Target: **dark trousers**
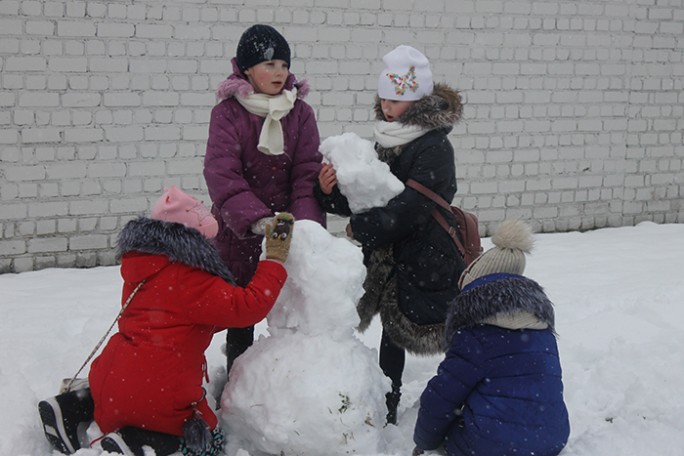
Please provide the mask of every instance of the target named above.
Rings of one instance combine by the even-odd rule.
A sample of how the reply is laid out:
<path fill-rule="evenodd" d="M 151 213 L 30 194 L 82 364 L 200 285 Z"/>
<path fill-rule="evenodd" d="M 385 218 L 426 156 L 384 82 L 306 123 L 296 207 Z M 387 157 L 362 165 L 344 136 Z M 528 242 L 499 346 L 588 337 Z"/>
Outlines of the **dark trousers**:
<path fill-rule="evenodd" d="M 250 326 L 245 328 L 233 328 L 227 330 L 226 339 L 227 374 L 230 378 L 230 373 L 234 360 L 243 353 L 253 344 L 254 338 L 254 326 Z"/>
<path fill-rule="evenodd" d="M 402 377 L 405 364 L 405 350 L 392 342 L 384 329 L 382 332 L 379 355 L 379 364 L 384 374 L 391 379 L 392 385 L 392 389 L 398 391 L 402 384 Z"/>

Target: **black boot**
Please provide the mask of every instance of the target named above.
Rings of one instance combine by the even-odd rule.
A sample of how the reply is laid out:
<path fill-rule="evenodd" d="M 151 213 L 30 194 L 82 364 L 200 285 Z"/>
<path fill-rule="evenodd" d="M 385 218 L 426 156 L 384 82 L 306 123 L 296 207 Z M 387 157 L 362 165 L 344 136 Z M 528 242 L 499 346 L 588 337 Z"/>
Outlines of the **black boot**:
<path fill-rule="evenodd" d="M 151 431 L 143 429 L 131 427 L 124 427 L 115 432 L 106 434 L 100 441 L 103 450 L 115 454 L 122 454 L 126 456 L 145 456 L 144 446 L 148 446 L 152 448 L 157 456 L 166 456 L 179 452 L 182 441 L 179 436 Z"/>
<path fill-rule="evenodd" d="M 400 401 L 401 394 L 399 386 L 393 386 L 391 392 L 386 393 L 386 403 L 388 411 L 386 418 L 387 424 L 397 425 L 397 415 L 398 405 Z"/>
<path fill-rule="evenodd" d="M 68 392 L 39 402 L 38 407 L 45 435 L 52 447 L 64 454 L 72 454 L 82 447 L 79 438 L 79 427 L 87 425 L 93 420 L 94 407 L 89 388 Z"/>

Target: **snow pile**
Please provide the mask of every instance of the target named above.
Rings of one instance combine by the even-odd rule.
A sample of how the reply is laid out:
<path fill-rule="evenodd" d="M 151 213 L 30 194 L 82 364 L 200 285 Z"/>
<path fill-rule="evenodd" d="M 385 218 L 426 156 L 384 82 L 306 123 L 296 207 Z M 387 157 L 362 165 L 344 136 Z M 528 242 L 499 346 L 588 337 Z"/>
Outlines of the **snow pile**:
<path fill-rule="evenodd" d="M 542 285 L 555 305 L 566 401 L 570 411 L 571 437 L 561 456 L 681 456 L 684 443 L 682 428 L 683 399 L 680 380 L 684 377 L 684 278 L 684 224 L 655 224 L 646 221 L 635 227 L 610 228 L 584 232 L 535 234 L 535 249 L 528 259 L 526 274 Z M 18 274 L 0 274 L 0 307 L 4 313 L 0 323 L 0 388 L 2 395 L 0 422 L 0 456 L 59 456 L 51 450 L 39 424 L 36 402 L 56 393 L 62 378 L 72 376 L 118 313 L 122 283 L 118 266 L 86 269 L 48 269 Z M 408 355 L 397 426 L 387 426 L 380 431 L 383 449 L 367 448 L 363 456 L 406 456 L 413 450 L 412 435 L 418 408 L 418 398 L 443 357 L 421 357 Z M 334 360 L 323 345 L 314 363 L 305 368 L 318 378 L 299 385 L 299 390 L 320 394 L 310 386 L 353 384 L 358 377 L 369 382 L 367 388 L 376 388 L 369 374 L 331 365 L 348 359 L 336 350 Z M 283 384 L 283 376 L 269 373 L 265 366 L 251 377 L 268 385 L 284 402 L 295 404 L 288 396 L 297 385 Z M 220 352 L 226 333 L 218 333 L 206 354 L 213 385 L 217 369 L 225 375 L 225 355 Z M 342 454 L 345 450 L 344 442 L 332 445 L 324 422 L 320 424 L 321 438 L 313 437 L 311 455 Z M 377 317 L 366 332 L 356 335 L 376 354 L 382 328 Z M 284 422 L 298 419 L 309 422 L 308 410 L 296 403 L 290 413 L 280 413 Z M 260 456 L 257 451 L 227 449 L 226 456 Z M 342 275 L 349 267 L 358 269 L 357 260 L 334 265 Z M 101 450 L 79 450 L 77 456 L 101 456 Z M 258 335 L 267 335 L 264 321 L 255 328 Z M 315 347 L 319 338 L 307 337 L 307 347 Z M 227 437 L 229 447 L 240 437 L 231 433 Z M 488 237 L 482 240 L 485 249 L 492 247 Z M 328 299 L 317 304 L 328 309 Z M 316 407 L 310 412 L 320 417 L 320 410 Z M 259 439 L 251 429 L 250 439 Z M 290 347 L 288 356 L 298 349 Z M 295 232 L 295 239 L 304 232 Z"/>
<path fill-rule="evenodd" d="M 231 378 L 222 395 L 222 420 L 228 431 L 230 445 L 238 445 L 252 454 L 295 455 L 325 454 L 330 455 L 376 451 L 380 441 L 380 432 L 385 423 L 384 393 L 389 390 L 389 380 L 384 376 L 377 363 L 377 352 L 363 344 L 354 334 L 354 328 L 360 322 L 354 306 L 363 293 L 362 285 L 365 273 L 360 250 L 348 241 L 331 235 L 318 224 L 304 220 L 295 222 L 290 255 L 286 263 L 288 278 L 284 288 L 268 318 L 268 337 L 262 336 L 232 365 Z"/>
<path fill-rule="evenodd" d="M 340 135 L 329 137 L 322 142 L 319 148 L 325 159 L 335 167 L 340 192 L 347 197 L 350 210 L 354 213 L 360 213 L 374 207 L 384 207 L 389 200 L 403 191 L 404 185 L 398 178 L 391 173 L 388 165 L 379 160 L 371 142 L 363 139 L 354 133 L 349 132 Z"/>

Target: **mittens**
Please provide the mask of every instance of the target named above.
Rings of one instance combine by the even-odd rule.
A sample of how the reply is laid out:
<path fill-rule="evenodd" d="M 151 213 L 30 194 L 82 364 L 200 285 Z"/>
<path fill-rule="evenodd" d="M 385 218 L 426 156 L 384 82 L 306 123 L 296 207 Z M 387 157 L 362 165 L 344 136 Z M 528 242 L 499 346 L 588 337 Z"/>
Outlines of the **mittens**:
<path fill-rule="evenodd" d="M 269 259 L 279 261 L 284 263 L 288 256 L 291 240 L 291 235 L 294 222 L 294 218 L 292 214 L 283 212 L 278 214 L 273 218 L 273 222 L 266 225 L 265 232 L 265 244 L 266 258 Z"/>
<path fill-rule="evenodd" d="M 260 219 L 256 222 L 251 225 L 250 230 L 253 234 L 260 235 L 264 235 L 265 233 L 265 228 L 268 223 L 272 223 L 273 221 L 273 217 L 265 217 Z"/>

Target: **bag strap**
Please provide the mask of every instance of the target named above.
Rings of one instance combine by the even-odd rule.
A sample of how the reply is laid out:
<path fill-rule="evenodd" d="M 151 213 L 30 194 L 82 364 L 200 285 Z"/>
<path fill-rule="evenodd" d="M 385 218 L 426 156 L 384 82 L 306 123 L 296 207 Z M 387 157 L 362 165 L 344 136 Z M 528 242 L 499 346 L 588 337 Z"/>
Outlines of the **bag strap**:
<path fill-rule="evenodd" d="M 413 179 L 408 179 L 405 185 L 410 187 L 419 192 L 433 201 L 446 210 L 451 211 L 451 205 L 439 195 L 433 191 L 422 184 Z"/>
<path fill-rule="evenodd" d="M 145 282 L 144 278 L 135 288 L 129 296 L 116 317 L 106 332 L 93 349 L 86 359 L 82 365 L 71 379 L 66 386 L 66 391 L 69 391 L 72 385 L 80 373 L 92 358 L 103 343 L 125 310 L 131 302 L 135 295 L 143 285 Z"/>
<path fill-rule="evenodd" d="M 449 203 L 436 193 L 413 179 L 408 179 L 405 183 L 405 185 L 417 191 L 430 199 L 449 212 L 453 212 L 452 207 Z M 450 236 L 456 245 L 458 250 L 465 259 L 467 250 L 459 238 L 454 227 L 448 223 L 442 214 L 435 208 L 434 208 L 432 212 L 433 217 L 437 222 Z"/>

